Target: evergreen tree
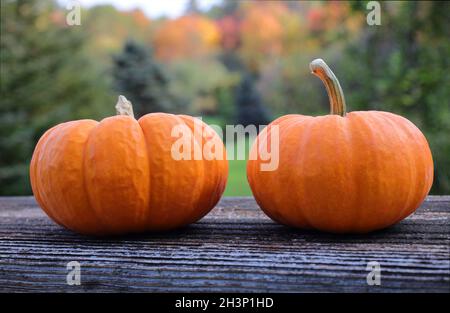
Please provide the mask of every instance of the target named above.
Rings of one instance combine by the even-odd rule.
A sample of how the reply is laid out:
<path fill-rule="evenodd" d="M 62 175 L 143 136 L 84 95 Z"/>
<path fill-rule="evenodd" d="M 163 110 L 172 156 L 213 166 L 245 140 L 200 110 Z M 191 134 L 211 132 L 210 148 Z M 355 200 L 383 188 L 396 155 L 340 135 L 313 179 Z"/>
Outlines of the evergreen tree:
<path fill-rule="evenodd" d="M 237 119 L 238 123 L 245 126 L 250 125 L 254 125 L 258 127 L 260 125 L 267 125 L 269 121 L 268 113 L 262 103 L 261 97 L 255 87 L 254 79 L 252 75 L 248 73 L 244 73 L 241 81 L 239 85 L 237 86 L 235 99 L 237 107 Z"/>
<path fill-rule="evenodd" d="M 169 86 L 169 82 L 168 77 L 160 64 L 154 59 L 152 51 L 137 42 L 129 40 L 125 44 L 122 52 L 114 57 L 114 61 L 113 76 L 115 80 L 115 86 L 119 93 L 123 93 L 132 103 L 137 116 L 141 116 L 151 112 L 166 111 L 174 107 L 173 100 L 168 90 Z"/>
<path fill-rule="evenodd" d="M 79 118 L 96 118 L 102 115 L 104 106 L 108 104 L 107 89 L 100 77 L 93 71 L 94 67 L 82 52 L 84 37 L 79 27 L 68 27 L 52 19 L 57 9 L 52 1 L 39 0 L 12 1 L 1 1 L 0 76 L 0 195 L 31 194 L 29 180 L 29 164 L 35 144 L 45 130 L 58 123 Z"/>
<path fill-rule="evenodd" d="M 186 14 L 197 14 L 201 13 L 201 11 L 198 4 L 197 0 L 189 0 L 187 3 L 185 11 Z"/>

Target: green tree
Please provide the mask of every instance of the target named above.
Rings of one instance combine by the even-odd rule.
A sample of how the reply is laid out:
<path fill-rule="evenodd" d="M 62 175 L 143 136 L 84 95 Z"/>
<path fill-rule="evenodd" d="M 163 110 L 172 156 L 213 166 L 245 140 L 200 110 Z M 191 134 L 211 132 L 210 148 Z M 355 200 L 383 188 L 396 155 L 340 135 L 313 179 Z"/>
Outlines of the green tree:
<path fill-rule="evenodd" d="M 82 52 L 85 38 L 79 26 L 69 27 L 54 19 L 57 8 L 52 1 L 33 0 L 21 1 L 1 1 L 0 77 L 0 195 L 30 194 L 31 190 L 28 177 L 29 164 L 35 144 L 45 130 L 58 123 L 78 118 L 95 118 L 101 116 L 110 99 L 101 76 L 96 73 L 90 61 Z"/>
<path fill-rule="evenodd" d="M 241 124 L 245 126 L 253 124 L 258 127 L 260 125 L 267 125 L 269 122 L 269 115 L 265 107 L 263 106 L 261 97 L 259 93 L 255 87 L 255 81 L 254 76 L 248 73 L 244 73 L 241 81 L 236 90 L 237 121 L 240 125 Z"/>
<path fill-rule="evenodd" d="M 230 109 L 234 106 L 232 95 L 234 87 L 239 80 L 238 74 L 228 71 L 225 66 L 213 59 L 204 58 L 200 59 L 188 59 L 178 60 L 168 66 L 172 79 L 170 85 L 171 92 L 179 101 L 183 103 L 183 108 L 186 113 L 195 115 L 199 114 L 204 115 L 219 115 L 225 123 L 232 113 Z"/>
<path fill-rule="evenodd" d="M 163 68 L 154 58 L 151 50 L 135 41 L 129 40 L 125 44 L 122 52 L 113 58 L 114 65 L 113 70 L 113 75 L 115 82 L 115 87 L 119 92 L 124 94 L 133 104 L 134 110 L 138 117 L 153 112 L 173 110 L 176 104 L 174 99 L 169 92 L 169 78 Z"/>

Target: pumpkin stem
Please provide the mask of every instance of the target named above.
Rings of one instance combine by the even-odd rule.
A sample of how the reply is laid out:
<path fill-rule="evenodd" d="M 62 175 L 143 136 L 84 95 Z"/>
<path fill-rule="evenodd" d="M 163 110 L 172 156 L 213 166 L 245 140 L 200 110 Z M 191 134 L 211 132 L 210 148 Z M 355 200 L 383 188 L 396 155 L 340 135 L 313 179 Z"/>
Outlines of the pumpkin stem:
<path fill-rule="evenodd" d="M 130 116 L 134 118 L 133 108 L 131 102 L 124 97 L 123 95 L 119 95 L 117 104 L 115 105 L 117 115 L 125 115 Z"/>
<path fill-rule="evenodd" d="M 330 103 L 330 113 L 342 116 L 345 116 L 346 112 L 346 107 L 344 95 L 341 87 L 338 80 L 334 74 L 325 62 L 321 59 L 314 59 L 310 64 L 310 68 L 313 74 L 319 77 L 325 85 L 329 97 Z"/>

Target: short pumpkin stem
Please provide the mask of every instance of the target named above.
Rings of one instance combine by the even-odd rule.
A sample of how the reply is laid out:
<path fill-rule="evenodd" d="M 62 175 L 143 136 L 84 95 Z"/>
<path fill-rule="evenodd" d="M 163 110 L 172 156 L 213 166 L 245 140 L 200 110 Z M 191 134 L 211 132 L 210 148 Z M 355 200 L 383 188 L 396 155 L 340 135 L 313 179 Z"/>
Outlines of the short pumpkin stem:
<path fill-rule="evenodd" d="M 124 97 L 123 95 L 119 95 L 117 104 L 115 105 L 117 115 L 123 115 L 130 116 L 134 118 L 133 108 L 131 102 Z"/>
<path fill-rule="evenodd" d="M 334 74 L 325 62 L 321 59 L 314 59 L 310 64 L 310 68 L 313 74 L 319 77 L 325 85 L 329 97 L 330 103 L 330 113 L 342 116 L 345 116 L 346 112 L 346 107 L 344 95 L 341 87 L 338 80 Z"/>

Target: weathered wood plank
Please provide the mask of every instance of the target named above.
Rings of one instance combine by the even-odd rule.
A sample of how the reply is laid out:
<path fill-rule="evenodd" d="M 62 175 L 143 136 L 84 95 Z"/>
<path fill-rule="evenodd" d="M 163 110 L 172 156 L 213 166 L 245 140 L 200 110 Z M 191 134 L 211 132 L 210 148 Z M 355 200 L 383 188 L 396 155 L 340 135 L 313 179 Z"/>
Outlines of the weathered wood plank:
<path fill-rule="evenodd" d="M 252 198 L 224 198 L 212 212 L 199 222 L 183 229 L 166 233 L 143 234 L 99 239 L 77 235 L 52 223 L 37 206 L 32 197 L 0 197 L 0 291 L 65 291 L 69 292 L 88 291 L 98 292 L 109 291 L 266 292 L 328 292 L 332 291 L 351 292 L 450 292 L 450 226 L 450 196 L 430 196 L 416 213 L 401 223 L 388 229 L 365 235 L 350 235 L 340 236 L 312 231 L 301 231 L 275 224 L 260 211 Z M 66 263 L 77 260 L 81 265 L 81 286 L 69 286 L 66 282 Z M 367 273 L 366 266 L 368 261 L 378 261 L 381 266 L 381 286 L 369 286 L 366 281 Z"/>

